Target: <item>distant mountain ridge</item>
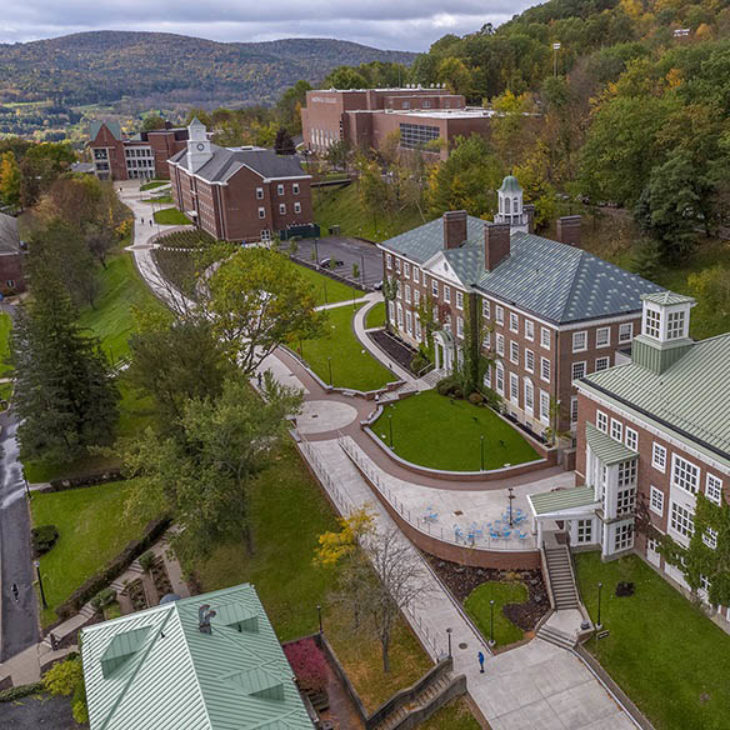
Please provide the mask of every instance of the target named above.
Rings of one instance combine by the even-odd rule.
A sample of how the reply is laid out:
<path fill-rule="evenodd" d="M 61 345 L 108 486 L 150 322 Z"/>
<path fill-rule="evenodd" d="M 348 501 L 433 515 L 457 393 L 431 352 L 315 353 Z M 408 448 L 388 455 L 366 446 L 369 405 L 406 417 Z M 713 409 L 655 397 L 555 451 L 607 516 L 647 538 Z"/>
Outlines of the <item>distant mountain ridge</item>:
<path fill-rule="evenodd" d="M 303 78 L 314 84 L 323 79 L 337 65 L 356 65 L 372 61 L 411 62 L 416 54 L 400 51 L 385 51 L 347 41 L 318 38 L 296 38 L 254 43 L 225 43 L 175 34 L 119 31 L 93 31 L 26 43 L 0 44 L 0 103 L 52 99 L 65 106 L 115 102 L 123 97 L 156 100 L 180 104 L 265 103 L 275 101 L 285 88 Z"/>

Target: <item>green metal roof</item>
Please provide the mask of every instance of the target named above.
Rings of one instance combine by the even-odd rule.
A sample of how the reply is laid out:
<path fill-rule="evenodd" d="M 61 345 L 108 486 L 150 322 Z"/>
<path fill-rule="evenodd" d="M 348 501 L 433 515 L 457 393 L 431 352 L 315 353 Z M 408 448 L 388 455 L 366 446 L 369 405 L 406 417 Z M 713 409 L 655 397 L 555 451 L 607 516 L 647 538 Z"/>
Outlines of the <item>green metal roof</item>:
<path fill-rule="evenodd" d="M 522 192 L 522 189 L 516 177 L 512 175 L 509 175 L 505 177 L 499 190 L 500 192 L 504 192 L 513 193 Z"/>
<path fill-rule="evenodd" d="M 313 726 L 293 680 L 293 674 L 254 588 L 246 584 L 180 600 L 83 628 L 81 648 L 91 730 L 130 730 L 134 728 L 149 730 L 310 730 Z M 207 603 L 218 614 L 211 618 L 211 634 L 200 632 L 198 608 Z"/>
<path fill-rule="evenodd" d="M 661 305 L 670 305 L 688 303 L 695 304 L 695 299 L 689 296 L 679 294 L 669 291 L 653 293 L 642 295 L 642 301 L 646 301 Z"/>
<path fill-rule="evenodd" d="M 531 503 L 534 511 L 536 515 L 547 514 L 564 510 L 590 506 L 597 502 L 593 487 L 585 486 L 580 486 L 571 488 L 536 494 L 528 495 L 528 499 Z"/>
<path fill-rule="evenodd" d="M 622 443 L 612 438 L 598 429 L 590 423 L 586 423 L 586 439 L 596 457 L 606 466 L 626 461 L 638 457 L 637 452 L 633 451 Z"/>
<path fill-rule="evenodd" d="M 730 333 L 693 343 L 681 357 L 659 374 L 636 363 L 627 364 L 591 374 L 576 384 L 579 389 L 593 390 L 637 410 L 672 431 L 686 442 L 705 448 L 730 463 Z"/>
<path fill-rule="evenodd" d="M 93 120 L 90 124 L 89 136 L 91 140 L 95 139 L 100 131 L 102 126 L 106 126 L 109 131 L 115 139 L 120 140 L 122 139 L 121 127 L 118 121 L 105 121 Z"/>

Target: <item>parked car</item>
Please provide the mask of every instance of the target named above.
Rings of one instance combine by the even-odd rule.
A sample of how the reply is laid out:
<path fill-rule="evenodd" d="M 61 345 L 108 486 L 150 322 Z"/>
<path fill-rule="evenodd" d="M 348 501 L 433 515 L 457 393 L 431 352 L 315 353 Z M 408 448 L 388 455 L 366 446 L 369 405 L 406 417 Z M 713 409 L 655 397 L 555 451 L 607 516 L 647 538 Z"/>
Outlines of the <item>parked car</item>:
<path fill-rule="evenodd" d="M 322 268 L 339 268 L 344 266 L 344 262 L 338 259 L 334 259 L 330 257 L 321 259 L 319 263 Z"/>
<path fill-rule="evenodd" d="M 378 291 L 382 290 L 383 286 L 383 281 L 381 280 L 374 284 L 373 288 Z"/>

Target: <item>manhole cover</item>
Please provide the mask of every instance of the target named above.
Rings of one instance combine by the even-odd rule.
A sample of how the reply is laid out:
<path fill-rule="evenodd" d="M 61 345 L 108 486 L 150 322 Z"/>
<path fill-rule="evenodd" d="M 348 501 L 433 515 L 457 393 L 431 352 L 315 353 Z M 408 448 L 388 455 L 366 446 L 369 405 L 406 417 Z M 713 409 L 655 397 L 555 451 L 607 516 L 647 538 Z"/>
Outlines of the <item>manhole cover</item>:
<path fill-rule="evenodd" d="M 460 642 L 462 643 L 459 643 L 458 648 L 463 650 L 468 648 L 468 644 L 464 642 Z"/>
<path fill-rule="evenodd" d="M 463 515 L 463 511 L 459 510 L 457 510 L 453 513 L 457 516 Z"/>

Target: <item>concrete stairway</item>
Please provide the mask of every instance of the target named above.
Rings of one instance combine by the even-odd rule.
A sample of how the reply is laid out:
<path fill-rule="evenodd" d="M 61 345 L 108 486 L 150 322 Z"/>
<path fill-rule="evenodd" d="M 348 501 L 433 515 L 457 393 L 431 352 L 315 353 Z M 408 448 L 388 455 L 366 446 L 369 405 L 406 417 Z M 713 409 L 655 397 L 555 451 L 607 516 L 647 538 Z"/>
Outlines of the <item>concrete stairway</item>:
<path fill-rule="evenodd" d="M 374 726 L 373 730 L 396 730 L 404 721 L 411 711 L 417 710 L 426 707 L 436 698 L 450 686 L 452 680 L 451 675 L 447 673 L 442 675 L 439 679 L 430 684 L 409 703 L 399 707 L 380 721 L 377 725 Z"/>
<path fill-rule="evenodd" d="M 421 377 L 421 381 L 425 382 L 431 388 L 435 388 L 438 382 L 448 374 L 442 370 L 432 370 Z"/>
<path fill-rule="evenodd" d="M 568 547 L 567 545 L 553 545 L 544 547 L 548 576 L 555 603 L 555 610 L 574 609 L 579 609 L 579 600 Z"/>
<path fill-rule="evenodd" d="M 560 630 L 550 626 L 546 623 L 538 629 L 537 636 L 545 641 L 564 648 L 571 649 L 575 647 L 575 642 L 571 636 Z"/>

